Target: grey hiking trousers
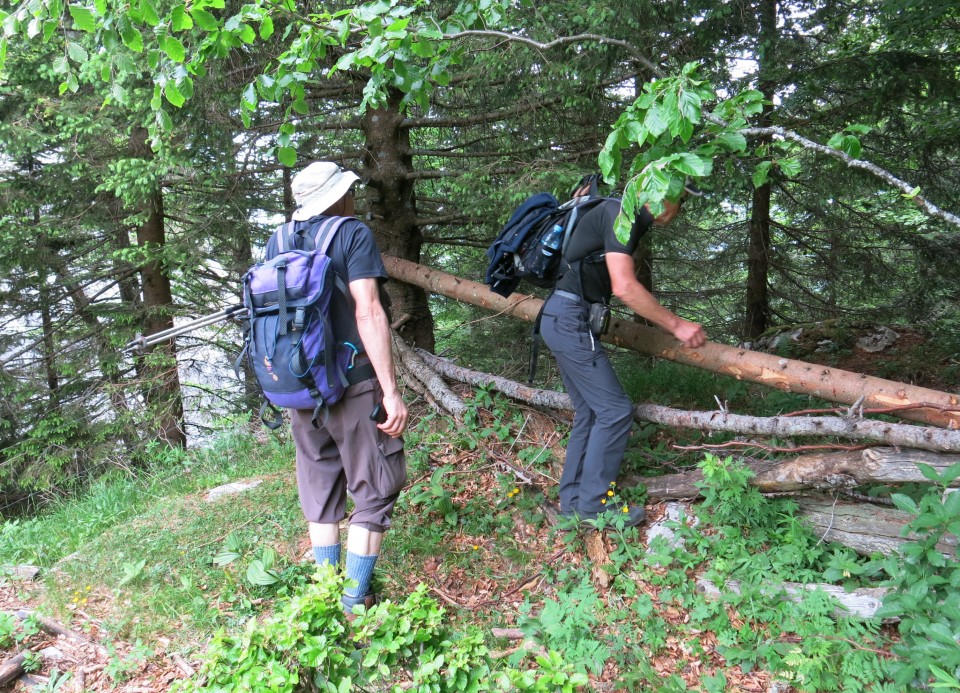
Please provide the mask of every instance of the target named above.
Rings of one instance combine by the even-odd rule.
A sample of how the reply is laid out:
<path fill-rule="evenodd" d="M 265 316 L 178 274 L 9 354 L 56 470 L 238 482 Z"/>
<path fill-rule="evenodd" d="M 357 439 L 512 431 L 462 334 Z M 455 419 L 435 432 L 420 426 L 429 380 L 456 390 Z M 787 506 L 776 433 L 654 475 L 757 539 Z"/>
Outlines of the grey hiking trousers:
<path fill-rule="evenodd" d="M 554 292 L 545 302 L 540 329 L 542 339 L 554 355 L 565 387 L 573 403 L 575 414 L 560 482 L 559 497 L 561 511 L 600 512 L 606 509 L 602 502 L 618 474 L 629 437 L 632 424 L 633 404 L 623 390 L 598 338 L 591 335 L 588 324 L 589 306 L 582 299 L 566 292 Z"/>

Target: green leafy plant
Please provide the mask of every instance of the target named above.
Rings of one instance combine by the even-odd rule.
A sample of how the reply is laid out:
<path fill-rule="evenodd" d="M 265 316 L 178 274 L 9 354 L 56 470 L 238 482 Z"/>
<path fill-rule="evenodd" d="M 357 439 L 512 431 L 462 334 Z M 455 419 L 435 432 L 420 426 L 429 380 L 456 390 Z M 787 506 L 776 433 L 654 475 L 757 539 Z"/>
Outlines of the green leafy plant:
<path fill-rule="evenodd" d="M 69 671 L 61 673 L 58 669 L 53 669 L 50 673 L 48 679 L 45 683 L 38 687 L 33 688 L 33 693 L 57 693 L 67 690 L 66 684 L 71 681 L 72 675 Z"/>
<path fill-rule="evenodd" d="M 261 553 L 259 558 L 254 559 L 250 564 L 246 572 L 246 578 L 251 584 L 259 586 L 269 586 L 277 584 L 282 578 L 278 571 L 273 569 L 277 556 L 276 552 L 270 547 L 266 547 Z"/>
<path fill-rule="evenodd" d="M 581 575 L 579 580 L 567 582 L 558 592 L 557 599 L 545 599 L 541 610 L 535 614 L 529 601 L 521 607 L 522 617 L 517 624 L 532 641 L 542 644 L 546 649 L 558 651 L 569 661 L 578 663 L 585 673 L 587 669 L 599 674 L 611 652 L 598 635 L 594 626 L 596 614 L 603 609 L 600 599 L 587 574 Z"/>
<path fill-rule="evenodd" d="M 129 653 L 123 655 L 111 644 L 107 643 L 108 661 L 104 670 L 111 680 L 117 683 L 122 683 L 130 679 L 154 654 L 153 649 L 146 645 L 138 638 Z"/>
<path fill-rule="evenodd" d="M 146 566 L 146 560 L 144 559 L 136 563 L 124 562 L 122 566 L 123 575 L 116 586 L 121 587 L 132 582 L 141 576 Z"/>
<path fill-rule="evenodd" d="M 918 502 L 904 494 L 895 494 L 891 497 L 897 507 L 915 516 L 903 531 L 916 537 L 902 546 L 901 555 L 888 557 L 874 565 L 876 571 L 887 576 L 886 584 L 893 589 L 885 598 L 878 616 L 897 616 L 900 641 L 892 647 L 898 658 L 887 662 L 894 682 L 901 687 L 924 687 L 936 676 L 941 684 L 945 682 L 934 670 L 934 666 L 953 678 L 960 675 L 960 645 L 954 636 L 960 630 L 960 564 L 952 550 L 947 556 L 942 540 L 946 534 L 960 535 L 960 493 L 948 491 L 948 486 L 960 476 L 960 464 L 953 465 L 940 474 L 928 465 L 920 464 L 922 474 L 936 484 Z"/>
<path fill-rule="evenodd" d="M 428 596 L 425 584 L 418 587 L 401 603 L 385 601 L 367 611 L 360 607 L 354 621 L 348 621 L 339 602 L 344 578 L 329 565 L 317 569 L 314 580 L 278 605 L 276 613 L 262 620 L 251 618 L 239 634 L 220 631 L 212 642 L 196 678 L 175 684 L 173 690 L 183 693 L 207 690 L 270 690 L 279 693 L 291 693 L 307 682 L 316 690 L 340 693 L 356 690 L 383 690 L 400 680 L 411 681 L 415 690 L 444 692 L 528 690 L 543 693 L 550 691 L 573 691 L 586 683 L 586 678 L 577 674 L 553 651 L 536 660 L 540 669 L 511 669 L 496 671 L 480 630 L 473 626 L 457 637 L 444 624 L 444 610 Z"/>
<path fill-rule="evenodd" d="M 43 661 L 41 656 L 37 653 L 29 650 L 23 653 L 24 658 L 21 666 L 25 672 L 30 673 L 36 672 L 41 670 L 43 665 Z"/>
<path fill-rule="evenodd" d="M 433 473 L 428 484 L 421 486 L 419 491 L 411 493 L 410 502 L 415 505 L 421 505 L 426 512 L 439 514 L 448 525 L 455 526 L 459 518 L 459 512 L 453 501 L 453 496 L 443 485 L 444 476 L 452 470 L 449 464 L 438 468 Z"/>
<path fill-rule="evenodd" d="M 0 648 L 7 648 L 11 646 L 15 639 L 16 629 L 16 620 L 14 616 L 6 612 L 0 613 Z"/>

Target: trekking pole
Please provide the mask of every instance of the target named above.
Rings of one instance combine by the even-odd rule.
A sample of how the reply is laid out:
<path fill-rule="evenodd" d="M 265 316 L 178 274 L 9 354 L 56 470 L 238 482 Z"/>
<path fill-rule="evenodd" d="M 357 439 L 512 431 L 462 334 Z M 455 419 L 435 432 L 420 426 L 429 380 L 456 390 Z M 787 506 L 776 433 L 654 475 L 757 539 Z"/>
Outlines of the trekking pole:
<path fill-rule="evenodd" d="M 139 334 L 122 349 L 123 355 L 131 355 L 135 353 L 141 353 L 148 347 L 203 327 L 215 324 L 228 319 L 245 310 L 245 306 L 238 304 L 219 311 L 196 319 L 188 323 L 146 336 Z"/>

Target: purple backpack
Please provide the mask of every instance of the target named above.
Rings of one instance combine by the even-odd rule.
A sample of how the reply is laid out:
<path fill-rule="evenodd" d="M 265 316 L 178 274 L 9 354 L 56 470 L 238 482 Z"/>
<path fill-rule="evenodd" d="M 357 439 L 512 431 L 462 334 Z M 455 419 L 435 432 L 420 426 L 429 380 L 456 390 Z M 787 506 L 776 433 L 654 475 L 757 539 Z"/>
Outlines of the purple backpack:
<path fill-rule="evenodd" d="M 327 252 L 336 233 L 350 217 L 328 217 L 321 222 L 313 237 L 302 230 L 296 231 L 293 221 L 276 230 L 279 253 L 273 258 L 255 265 L 244 276 L 244 302 L 250 322 L 244 351 L 268 403 L 261 410 L 261 417 L 268 426 L 279 427 L 279 412 L 275 411 L 273 426 L 264 415 L 267 406 L 314 410 L 314 424 L 320 414 L 341 398 L 348 384 L 347 372 L 356 353 L 352 345 L 337 342 L 333 332 L 329 312 L 334 291 L 346 292 L 346 288 L 334 272 Z M 297 249 L 297 236 L 305 249 Z"/>

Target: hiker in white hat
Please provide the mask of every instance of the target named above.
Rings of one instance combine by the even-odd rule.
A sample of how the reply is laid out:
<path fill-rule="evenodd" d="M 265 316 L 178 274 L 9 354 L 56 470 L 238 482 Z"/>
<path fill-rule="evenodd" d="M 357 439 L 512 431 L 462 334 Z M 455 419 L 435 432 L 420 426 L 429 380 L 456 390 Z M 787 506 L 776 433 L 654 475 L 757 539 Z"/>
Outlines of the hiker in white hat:
<path fill-rule="evenodd" d="M 339 284 L 347 291 L 335 291 L 330 306 L 330 321 L 336 342 L 355 348 L 356 356 L 347 374 L 349 386 L 342 399 L 329 406 L 325 419 L 314 424 L 314 410 L 290 409 L 292 429 L 296 450 L 296 473 L 301 506 L 308 523 L 316 563 L 339 566 L 341 554 L 339 523 L 347 516 L 346 505 L 348 491 L 354 505 L 349 521 L 344 572 L 351 582 L 345 589 L 341 604 L 349 615 L 355 605 L 371 606 L 375 600 L 371 582 L 383 535 L 390 525 L 394 506 L 407 477 L 401 434 L 407 426 L 408 412 L 397 384 L 392 356 L 389 320 L 380 291 L 388 276 L 371 229 L 354 217 L 353 187 L 361 177 L 331 162 L 314 162 L 294 176 L 291 187 L 298 207 L 293 213 L 295 239 L 312 238 L 329 217 L 349 217 L 337 229 L 326 251 Z M 267 260 L 278 254 L 277 233 L 267 243 Z"/>
<path fill-rule="evenodd" d="M 325 213 L 335 204 L 348 197 L 353 185 L 361 178 L 352 171 L 342 169 L 335 162 L 313 162 L 294 177 L 291 189 L 299 208 L 292 213 L 292 219 L 296 221 L 305 221 Z"/>

